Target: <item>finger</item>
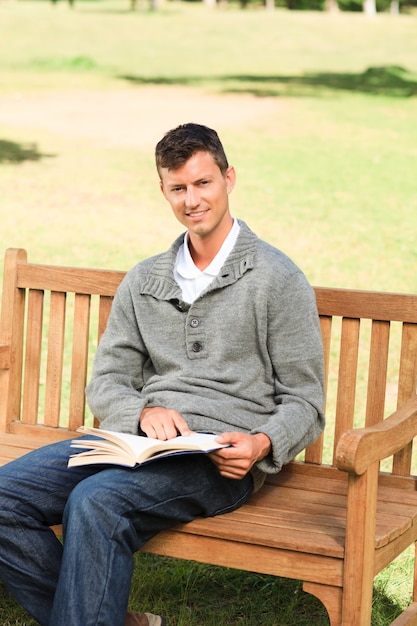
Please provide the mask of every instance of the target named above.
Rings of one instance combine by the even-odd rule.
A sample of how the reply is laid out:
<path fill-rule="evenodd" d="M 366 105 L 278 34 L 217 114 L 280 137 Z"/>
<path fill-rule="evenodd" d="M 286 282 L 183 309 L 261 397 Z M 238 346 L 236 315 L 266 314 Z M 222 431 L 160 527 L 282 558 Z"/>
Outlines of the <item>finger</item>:
<path fill-rule="evenodd" d="M 177 430 L 171 419 L 168 415 L 159 415 L 153 414 L 152 419 L 148 419 L 142 423 L 141 427 L 147 436 L 161 440 L 169 439 L 177 436 Z"/>
<path fill-rule="evenodd" d="M 233 470 L 229 468 L 221 470 L 219 470 L 220 473 L 223 477 L 231 479 L 238 480 L 242 479 L 246 474 L 247 472 L 240 470 Z"/>
<path fill-rule="evenodd" d="M 154 425 L 157 434 L 157 438 L 164 440 L 175 438 L 178 434 L 178 430 L 172 417 L 172 416 L 167 414 L 164 419 L 157 422 Z"/>
<path fill-rule="evenodd" d="M 152 407 L 145 410 L 140 422 L 143 432 L 149 437 L 156 438 L 162 440 L 170 439 L 176 437 L 179 433 L 186 435 L 191 433 L 187 423 L 177 411 L 158 407 Z"/>
<path fill-rule="evenodd" d="M 151 438 L 164 440 L 167 438 L 165 434 L 165 429 L 158 423 L 154 422 L 152 423 L 148 423 L 142 426 L 142 430 L 147 436 Z"/>
<path fill-rule="evenodd" d="M 243 459 L 248 458 L 248 454 L 246 448 L 242 447 L 234 447 L 230 447 L 224 448 L 217 450 L 212 454 L 216 454 L 219 461 L 224 463 L 227 462 L 237 462 Z"/>
<path fill-rule="evenodd" d="M 174 411 L 173 419 L 173 423 L 174 425 L 176 430 L 176 434 L 179 432 L 181 435 L 186 436 L 190 435 L 193 431 L 189 428 L 188 424 L 184 418 L 178 413 Z"/>
<path fill-rule="evenodd" d="M 220 443 L 225 444 L 234 445 L 238 444 L 242 437 L 242 433 L 232 432 L 224 432 L 216 437 L 216 440 Z"/>

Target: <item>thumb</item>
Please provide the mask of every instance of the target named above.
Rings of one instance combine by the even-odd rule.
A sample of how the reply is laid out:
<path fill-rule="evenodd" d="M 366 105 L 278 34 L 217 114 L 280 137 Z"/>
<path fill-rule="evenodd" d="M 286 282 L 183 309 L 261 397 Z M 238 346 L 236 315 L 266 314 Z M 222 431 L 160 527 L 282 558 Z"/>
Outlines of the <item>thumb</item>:
<path fill-rule="evenodd" d="M 234 432 L 225 432 L 216 437 L 216 441 L 219 443 L 224 444 L 233 445 L 233 443 L 236 443 L 239 437 L 239 433 Z"/>

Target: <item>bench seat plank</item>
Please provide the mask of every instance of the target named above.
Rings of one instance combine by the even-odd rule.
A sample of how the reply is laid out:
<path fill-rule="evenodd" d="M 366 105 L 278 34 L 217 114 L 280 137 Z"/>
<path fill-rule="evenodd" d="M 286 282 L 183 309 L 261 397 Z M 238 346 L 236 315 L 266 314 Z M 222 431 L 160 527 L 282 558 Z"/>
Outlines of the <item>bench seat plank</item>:
<path fill-rule="evenodd" d="M 31 451 L 32 450 L 59 440 L 66 438 L 72 438 L 72 435 L 64 429 L 54 429 L 48 430 L 51 434 L 42 435 L 42 430 L 40 426 L 32 426 L 38 431 L 36 436 L 24 435 L 9 433 L 0 433 L 0 466 Z M 63 430 L 64 434 L 56 432 Z"/>
<path fill-rule="evenodd" d="M 232 536 L 239 541 L 277 547 L 316 554 L 326 554 L 339 558 L 343 558 L 346 521 L 346 510 L 343 505 L 337 506 L 332 503 L 328 504 L 329 495 L 321 494 L 321 501 L 317 499 L 312 503 L 311 492 L 293 494 L 283 493 L 278 489 L 269 502 L 267 495 L 264 508 L 256 498 L 236 511 L 214 519 L 196 520 L 180 529 L 186 532 L 227 539 Z M 398 501 L 386 502 L 383 497 L 385 489 L 380 489 L 382 499 L 378 501 L 375 546 L 379 549 L 401 535 L 407 530 L 414 527 L 417 539 L 417 493 L 413 495 L 411 504 Z"/>
<path fill-rule="evenodd" d="M 217 565 L 302 580 L 310 580 L 314 571 L 314 581 L 338 587 L 342 585 L 343 575 L 343 560 L 309 553 L 304 553 L 301 559 L 300 552 L 273 548 L 219 538 L 207 537 L 198 533 L 193 534 L 176 529 L 164 531 L 152 539 L 143 547 L 142 551 L 161 555 L 187 559 Z"/>

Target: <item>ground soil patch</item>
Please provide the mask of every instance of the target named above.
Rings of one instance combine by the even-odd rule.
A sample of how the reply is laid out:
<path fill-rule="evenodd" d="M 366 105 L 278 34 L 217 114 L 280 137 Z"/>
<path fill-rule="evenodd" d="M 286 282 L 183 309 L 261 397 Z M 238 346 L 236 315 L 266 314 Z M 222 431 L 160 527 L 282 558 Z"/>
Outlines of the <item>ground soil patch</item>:
<path fill-rule="evenodd" d="M 24 95 L 18 93 L 0 98 L 0 123 L 12 127 L 46 130 L 62 137 L 94 139 L 114 145 L 145 147 L 153 146 L 163 133 L 178 124 L 190 121 L 206 124 L 219 130 L 255 125 L 283 105 L 271 98 L 260 99 L 247 95 L 219 95 L 192 88 L 160 87 L 141 87 L 115 90 L 54 92 Z"/>

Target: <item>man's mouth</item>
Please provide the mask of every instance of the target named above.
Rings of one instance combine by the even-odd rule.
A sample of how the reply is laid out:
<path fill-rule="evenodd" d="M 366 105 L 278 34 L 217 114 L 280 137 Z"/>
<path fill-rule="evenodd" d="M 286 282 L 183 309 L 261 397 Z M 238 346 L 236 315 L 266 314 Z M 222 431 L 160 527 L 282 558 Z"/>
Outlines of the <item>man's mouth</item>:
<path fill-rule="evenodd" d="M 201 211 L 188 213 L 187 212 L 187 217 L 191 218 L 192 219 L 196 219 L 202 217 L 209 211 L 206 210 Z"/>

